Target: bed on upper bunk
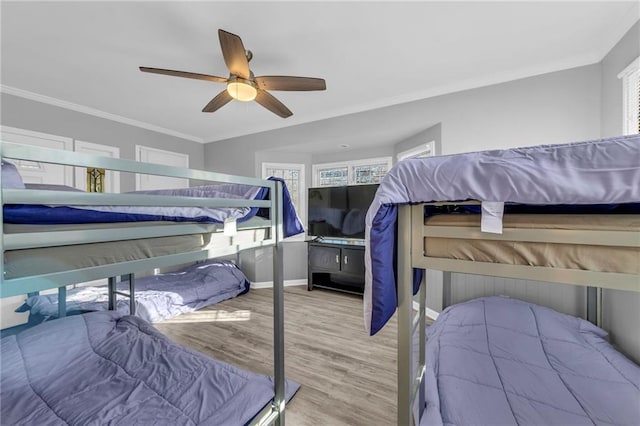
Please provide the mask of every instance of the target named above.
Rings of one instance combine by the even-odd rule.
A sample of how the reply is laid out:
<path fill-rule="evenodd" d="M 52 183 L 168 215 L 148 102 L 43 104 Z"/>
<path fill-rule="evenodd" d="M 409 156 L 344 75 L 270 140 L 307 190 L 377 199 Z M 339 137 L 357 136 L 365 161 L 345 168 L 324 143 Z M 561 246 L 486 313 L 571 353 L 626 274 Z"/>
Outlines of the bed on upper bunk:
<path fill-rule="evenodd" d="M 284 420 L 285 402 L 298 386 L 289 382 L 285 396 L 282 238 L 303 231 L 282 181 L 256 179 L 27 146 L 1 142 L 0 152 L 2 159 L 62 164 L 78 167 L 94 167 L 123 172 L 160 175 L 216 184 L 152 193 L 107 194 L 43 189 L 28 189 L 7 185 L 4 170 L 0 195 L 3 207 L 3 233 L 0 239 L 0 298 L 59 288 L 63 294 L 66 285 L 109 278 L 109 306 L 114 309 L 118 278 L 125 275 L 129 278 L 129 295 L 134 293 L 134 272 L 194 263 L 256 247 L 272 247 L 274 256 L 273 329 L 274 375 L 273 379 L 237 369 L 204 356 L 169 341 L 144 320 L 113 311 L 88 313 L 44 323 L 16 334 L 2 338 L 2 424 L 84 424 L 88 423 L 139 424 L 268 424 Z"/>
<path fill-rule="evenodd" d="M 367 216 L 366 243 L 365 325 L 372 335 L 379 331 L 398 308 L 398 425 L 422 418 L 424 424 L 635 424 L 640 416 L 640 368 L 609 345 L 604 331 L 585 321 L 511 299 L 484 299 L 446 308 L 426 334 L 424 325 L 425 285 L 420 285 L 424 269 L 456 272 L 587 286 L 589 296 L 596 287 L 640 292 L 640 135 L 576 143 L 501 150 L 408 160 L 399 163 L 384 178 Z M 419 355 L 410 349 L 415 331 L 420 339 L 429 338 Z M 413 317 L 414 294 L 420 302 L 419 320 Z"/>
<path fill-rule="evenodd" d="M 269 212 L 258 207 L 203 207 L 194 205 L 189 207 L 129 206 L 116 206 L 17 204 L 3 205 L 4 235 L 8 240 L 16 242 L 15 249 L 5 251 L 4 277 L 10 279 L 33 275 L 50 274 L 72 270 L 94 269 L 101 266 L 184 253 L 206 252 L 208 257 L 233 253 L 241 249 L 257 246 L 269 240 L 272 222 L 265 217 Z M 162 274 L 152 278 L 143 278 L 136 283 L 138 301 L 128 304 L 117 302 L 121 309 L 130 309 L 135 313 L 135 307 L 141 305 L 141 316 L 148 321 L 158 321 L 248 292 L 248 282 L 238 269 L 210 265 L 204 275 L 202 267 L 182 269 L 179 274 Z M 127 195 L 142 195 L 237 200 L 266 200 L 270 194 L 267 187 L 234 183 L 223 183 L 168 190 L 136 191 Z M 59 305 L 53 301 L 51 296 L 31 296 L 19 310 L 24 311 L 34 307 L 33 318 L 52 317 L 51 309 L 61 307 L 56 315 L 106 308 L 108 296 L 106 288 L 92 287 L 68 292 L 70 305 L 65 308 L 63 300 Z M 302 232 L 302 228 L 285 186 L 283 192 L 283 216 L 285 237 Z M 14 189 L 26 189 L 20 176 L 12 162 L 2 160 L 3 188 Z M 50 232 L 74 236 L 66 243 L 63 238 L 52 241 L 45 247 L 30 247 L 28 238 L 38 239 Z M 169 235 L 150 238 L 129 238 L 132 229 L 152 236 L 157 226 L 165 226 Z M 76 193 L 81 192 L 70 187 L 40 184 L 29 188 Z M 94 242 L 87 237 L 90 232 L 101 232 Z M 230 222 L 236 229 L 230 233 L 226 231 Z M 118 284 L 118 293 L 124 294 L 123 284 Z M 178 225 L 188 223 L 187 228 Z M 194 231 L 185 231 L 190 226 Z"/>

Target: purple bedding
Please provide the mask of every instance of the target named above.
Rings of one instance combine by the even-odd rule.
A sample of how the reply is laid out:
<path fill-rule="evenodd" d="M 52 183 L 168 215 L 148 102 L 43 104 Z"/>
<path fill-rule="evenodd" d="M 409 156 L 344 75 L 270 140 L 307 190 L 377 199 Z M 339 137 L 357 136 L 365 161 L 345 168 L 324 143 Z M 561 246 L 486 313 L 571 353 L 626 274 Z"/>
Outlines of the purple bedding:
<path fill-rule="evenodd" d="M 59 206 L 55 207 L 44 205 L 4 205 L 3 210 L 3 220 L 7 223 L 30 224 L 59 224 L 158 221 L 221 223 L 228 218 L 236 218 L 239 223 L 256 216 L 268 216 L 268 210 L 256 208 L 226 208 L 119 206 Z M 269 198 L 268 189 L 259 187 L 237 184 L 221 184 L 170 190 L 138 191 L 132 193 L 209 198 L 249 199 L 262 200 Z M 268 179 L 283 183 L 283 236 L 287 237 L 305 232 L 297 215 L 288 190 L 282 179 L 273 177 Z"/>
<path fill-rule="evenodd" d="M 586 321 L 560 313 L 544 307 L 504 297 L 487 297 L 455 305 L 444 310 L 427 332 L 426 410 L 420 425 L 458 425 L 471 424 L 494 425 L 637 425 L 640 420 L 640 368 L 614 349 L 606 340 L 606 332 Z"/>
<path fill-rule="evenodd" d="M 570 144 L 548 145 L 404 160 L 393 167 L 383 179 L 366 216 L 365 243 L 365 274 L 364 313 L 365 327 L 372 335 L 378 332 L 394 313 L 397 307 L 395 261 L 397 206 L 401 204 L 414 204 L 423 202 L 472 200 L 537 205 L 575 204 L 580 205 L 640 203 L 640 135 L 628 136 Z M 414 278 L 414 291 L 417 291 L 420 280 Z"/>
<path fill-rule="evenodd" d="M 180 314 L 193 311 L 245 293 L 249 290 L 250 284 L 243 272 L 231 261 L 210 260 L 192 265 L 178 271 L 135 279 L 136 315 L 149 322 L 154 322 L 174 317 Z M 74 288 L 68 291 L 66 299 L 68 313 L 77 313 L 108 309 L 108 290 L 106 286 Z M 32 296 L 16 311 L 21 312 L 29 310 L 32 317 L 39 317 L 43 320 L 58 317 L 58 294 Z M 124 314 L 129 314 L 129 299 L 118 295 L 116 310 Z M 117 284 L 119 291 L 128 292 L 128 281 Z"/>
<path fill-rule="evenodd" d="M 269 377 L 239 369 L 176 344 L 141 319 L 112 312 L 96 312 L 49 322 L 0 340 L 2 360 L 0 383 L 2 406 L 0 423 L 4 425 L 26 425 L 105 424 L 122 425 L 147 424 L 196 425 L 245 425 L 274 397 L 273 384 Z M 297 390 L 299 385 L 287 380 L 285 388 L 288 401 Z"/>

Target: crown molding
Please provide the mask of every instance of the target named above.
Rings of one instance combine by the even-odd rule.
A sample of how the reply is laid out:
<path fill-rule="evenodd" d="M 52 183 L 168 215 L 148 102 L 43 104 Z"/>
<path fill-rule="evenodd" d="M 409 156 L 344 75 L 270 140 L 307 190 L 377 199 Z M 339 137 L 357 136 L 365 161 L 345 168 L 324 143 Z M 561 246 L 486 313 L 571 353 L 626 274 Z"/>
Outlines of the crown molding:
<path fill-rule="evenodd" d="M 128 118 L 89 107 L 47 96 L 5 85 L 0 83 L 0 92 L 11 95 L 62 108 L 125 124 L 140 128 L 200 143 L 205 143 L 203 138 L 192 135 L 182 133 L 148 123 Z"/>

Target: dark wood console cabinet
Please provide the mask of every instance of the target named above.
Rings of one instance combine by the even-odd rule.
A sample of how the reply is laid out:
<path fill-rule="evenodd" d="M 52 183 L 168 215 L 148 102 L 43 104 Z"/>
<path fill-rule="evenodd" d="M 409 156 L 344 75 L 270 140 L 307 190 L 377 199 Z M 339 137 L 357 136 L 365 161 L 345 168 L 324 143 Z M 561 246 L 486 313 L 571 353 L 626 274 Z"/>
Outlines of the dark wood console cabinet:
<path fill-rule="evenodd" d="M 364 245 L 349 243 L 308 242 L 308 291 L 312 290 L 316 287 L 337 290 L 357 294 L 362 294 L 364 290 Z"/>

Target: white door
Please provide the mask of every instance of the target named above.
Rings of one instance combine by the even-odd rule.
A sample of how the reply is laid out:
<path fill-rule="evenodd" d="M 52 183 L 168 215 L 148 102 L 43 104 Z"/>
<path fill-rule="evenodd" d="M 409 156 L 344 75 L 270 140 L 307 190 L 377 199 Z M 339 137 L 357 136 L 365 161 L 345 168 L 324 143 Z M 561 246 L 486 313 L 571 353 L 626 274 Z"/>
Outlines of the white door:
<path fill-rule="evenodd" d="M 180 167 L 189 168 L 189 156 L 185 154 L 168 151 L 136 145 L 136 160 L 138 161 Z M 136 174 L 136 190 L 166 189 L 185 188 L 189 186 L 189 179 L 152 175 Z"/>
<path fill-rule="evenodd" d="M 119 158 L 120 156 L 120 152 L 119 148 L 110 146 L 75 140 L 75 151 L 78 152 L 96 155 L 104 157 Z M 120 172 L 108 170 L 105 173 L 105 177 L 104 188 L 107 193 L 120 193 Z M 75 176 L 76 188 L 86 191 L 87 183 L 86 172 L 86 168 L 76 167 L 75 170 Z"/>
<path fill-rule="evenodd" d="M 50 184 L 73 186 L 73 167 L 37 162 L 10 159 L 16 166 L 22 178 L 25 183 Z M 3 126 L 0 131 L 3 141 L 63 150 L 72 150 L 73 146 L 72 139 L 43 133 Z M 5 328 L 24 323 L 28 320 L 28 313 L 17 313 L 13 311 L 24 302 L 25 296 L 14 296 L 16 297 L 3 298 L 0 302 L 0 328 Z"/>
<path fill-rule="evenodd" d="M 8 160 L 15 164 L 22 178 L 25 183 L 46 184 L 52 184 L 73 186 L 73 167 L 47 163 L 19 160 Z M 63 137 L 37 132 L 3 126 L 2 125 L 1 134 L 3 141 L 56 149 L 73 151 L 73 142 L 71 138 Z"/>

